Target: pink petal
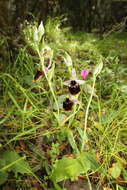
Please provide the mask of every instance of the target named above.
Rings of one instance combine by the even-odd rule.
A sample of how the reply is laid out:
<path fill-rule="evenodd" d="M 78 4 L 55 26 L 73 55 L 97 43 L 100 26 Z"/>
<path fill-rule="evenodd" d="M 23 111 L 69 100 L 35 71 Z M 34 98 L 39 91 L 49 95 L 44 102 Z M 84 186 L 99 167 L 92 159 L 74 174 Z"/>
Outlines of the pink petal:
<path fill-rule="evenodd" d="M 81 73 L 82 79 L 85 80 L 86 80 L 87 77 L 89 73 L 89 70 L 87 68 L 86 70 L 82 70 Z"/>

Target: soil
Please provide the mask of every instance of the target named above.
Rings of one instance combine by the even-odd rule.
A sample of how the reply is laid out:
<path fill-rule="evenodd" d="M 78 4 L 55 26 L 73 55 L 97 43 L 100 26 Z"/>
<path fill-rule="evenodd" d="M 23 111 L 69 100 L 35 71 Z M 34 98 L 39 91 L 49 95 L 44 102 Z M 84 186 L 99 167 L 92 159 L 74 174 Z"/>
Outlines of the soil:
<path fill-rule="evenodd" d="M 74 182 L 67 180 L 67 181 L 62 183 L 62 187 L 67 189 L 68 190 L 91 190 L 87 181 L 88 180 L 84 180 L 80 179 L 79 180 Z M 92 189 L 93 190 L 104 190 L 102 188 L 98 187 L 95 185 L 91 185 Z"/>

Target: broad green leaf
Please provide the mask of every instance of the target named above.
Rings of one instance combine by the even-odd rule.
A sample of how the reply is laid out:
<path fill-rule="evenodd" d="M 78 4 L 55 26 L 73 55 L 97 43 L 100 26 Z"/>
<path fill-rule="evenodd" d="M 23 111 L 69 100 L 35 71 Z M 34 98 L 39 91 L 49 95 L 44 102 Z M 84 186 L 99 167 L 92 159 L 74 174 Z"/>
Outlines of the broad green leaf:
<path fill-rule="evenodd" d="M 68 158 L 64 157 L 60 160 L 57 161 L 54 167 L 51 177 L 52 180 L 57 183 L 58 182 L 68 179 L 74 179 L 78 177 L 79 175 L 87 173 L 88 170 L 97 171 L 99 167 L 99 165 L 95 159 L 94 158 L 92 154 L 86 152 L 82 152 L 84 153 L 79 154 L 77 158 Z"/>
<path fill-rule="evenodd" d="M 82 163 L 84 168 L 86 169 L 86 167 L 88 171 L 89 169 L 93 171 L 95 171 L 99 169 L 99 165 L 95 158 L 94 159 L 94 155 L 88 152 L 82 152 L 80 155 L 79 159 L 78 157 L 79 161 L 83 162 Z"/>
<path fill-rule="evenodd" d="M 31 169 L 27 161 L 24 160 L 24 157 L 20 157 L 15 151 L 7 151 L 3 153 L 3 161 L 4 159 L 6 164 L 1 170 L 3 171 L 8 170 L 8 169 L 14 172 L 15 174 L 16 175 L 18 174 L 16 173 L 20 173 L 22 174 L 27 173 L 27 174 L 31 172 Z"/>
<path fill-rule="evenodd" d="M 82 167 L 83 173 L 85 173 L 89 170 L 91 169 L 90 163 L 86 156 L 85 157 L 84 153 L 81 153 L 77 159 L 79 163 L 80 163 Z M 80 175 L 82 173 L 81 171 Z"/>
<path fill-rule="evenodd" d="M 78 152 L 78 149 L 72 132 L 69 128 L 67 131 L 67 133 L 68 139 L 70 144 L 74 151 Z"/>
<path fill-rule="evenodd" d="M 93 74 L 95 77 L 99 74 L 100 74 L 101 71 L 103 67 L 103 62 L 101 58 L 100 58 L 99 62 L 96 66 L 93 72 Z"/>
<path fill-rule="evenodd" d="M 67 179 L 74 178 L 75 178 L 81 174 L 79 173 L 83 173 L 84 172 L 82 167 L 80 163 L 80 162 L 75 159 L 72 158 L 72 159 L 64 157 L 60 160 L 58 160 L 56 164 L 52 173 L 51 179 L 55 182 L 56 182 L 56 183 Z"/>
<path fill-rule="evenodd" d="M 112 171 L 111 169 L 111 174 L 113 178 L 118 178 L 120 176 L 122 168 L 122 166 L 120 162 L 116 162 L 118 163 L 113 164 Z"/>

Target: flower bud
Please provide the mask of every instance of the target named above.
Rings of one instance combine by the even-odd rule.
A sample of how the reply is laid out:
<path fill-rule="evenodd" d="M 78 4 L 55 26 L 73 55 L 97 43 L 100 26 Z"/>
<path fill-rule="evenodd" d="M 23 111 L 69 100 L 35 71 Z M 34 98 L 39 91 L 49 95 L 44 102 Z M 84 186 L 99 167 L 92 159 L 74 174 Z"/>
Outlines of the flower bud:
<path fill-rule="evenodd" d="M 44 28 L 42 20 L 38 28 L 38 39 L 40 43 L 42 37 L 44 33 Z"/>
<path fill-rule="evenodd" d="M 86 70 L 82 70 L 81 73 L 82 79 L 85 80 L 86 80 L 89 73 L 89 70 L 87 68 Z"/>

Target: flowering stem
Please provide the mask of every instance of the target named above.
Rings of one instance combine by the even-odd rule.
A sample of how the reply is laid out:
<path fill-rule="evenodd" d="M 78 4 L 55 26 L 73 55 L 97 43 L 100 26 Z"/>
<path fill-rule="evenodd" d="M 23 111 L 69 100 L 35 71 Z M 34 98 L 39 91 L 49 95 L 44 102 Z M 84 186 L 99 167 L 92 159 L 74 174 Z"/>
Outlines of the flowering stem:
<path fill-rule="evenodd" d="M 57 109 L 58 118 L 59 118 L 59 107 L 55 94 L 53 89 L 52 86 L 51 82 L 48 78 L 47 74 L 45 70 L 44 64 L 44 60 L 42 56 L 40 54 L 39 50 L 37 51 L 42 65 L 42 69 L 43 71 L 49 86 L 51 92 L 55 102 Z M 59 120 L 60 119 L 56 119 L 58 120 L 58 123 L 60 123 Z"/>
<path fill-rule="evenodd" d="M 93 79 L 93 84 L 91 93 L 88 103 L 86 110 L 85 117 L 84 129 L 83 138 L 82 136 L 82 140 L 81 153 L 83 151 L 85 144 L 86 140 L 85 142 L 86 133 L 87 125 L 89 110 L 90 106 L 94 92 L 95 83 L 96 81 L 96 76 L 94 76 Z"/>
<path fill-rule="evenodd" d="M 77 105 L 74 105 L 73 111 L 73 115 L 69 121 L 68 128 L 70 127 L 71 123 L 72 123 L 76 113 L 77 113 L 76 110 Z"/>

